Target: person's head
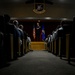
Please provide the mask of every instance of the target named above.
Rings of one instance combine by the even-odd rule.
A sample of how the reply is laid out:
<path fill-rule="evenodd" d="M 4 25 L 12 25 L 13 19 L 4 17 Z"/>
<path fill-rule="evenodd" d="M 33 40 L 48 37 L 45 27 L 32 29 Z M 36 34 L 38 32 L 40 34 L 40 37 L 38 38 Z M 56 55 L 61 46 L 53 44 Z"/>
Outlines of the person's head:
<path fill-rule="evenodd" d="M 23 30 L 23 25 L 19 25 L 19 28 Z"/>
<path fill-rule="evenodd" d="M 37 21 L 37 26 L 39 26 L 39 23 Z"/>
<path fill-rule="evenodd" d="M 0 32 L 3 32 L 4 30 L 4 19 L 2 15 L 0 15 Z"/>
<path fill-rule="evenodd" d="M 18 23 L 19 24 L 17 20 L 14 20 L 13 23 L 16 27 L 18 27 Z"/>
<path fill-rule="evenodd" d="M 4 19 L 2 15 L 0 15 L 0 23 L 1 25 L 4 21 Z"/>
<path fill-rule="evenodd" d="M 3 18 L 4 16 L 4 22 L 7 23 L 10 21 L 10 16 L 8 14 L 4 14 Z"/>
<path fill-rule="evenodd" d="M 45 33 L 44 29 L 43 31 L 42 29 L 42 33 Z"/>

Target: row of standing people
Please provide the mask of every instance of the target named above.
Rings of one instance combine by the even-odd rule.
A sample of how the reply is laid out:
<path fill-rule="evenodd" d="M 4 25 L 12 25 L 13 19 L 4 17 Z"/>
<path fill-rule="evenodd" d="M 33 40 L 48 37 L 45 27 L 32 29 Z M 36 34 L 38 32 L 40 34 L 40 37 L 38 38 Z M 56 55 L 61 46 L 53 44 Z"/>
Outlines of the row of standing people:
<path fill-rule="evenodd" d="M 75 44 L 75 38 L 74 40 L 75 36 L 75 31 L 74 33 L 75 29 L 75 18 L 74 16 L 73 21 L 68 21 L 70 20 L 65 21 L 61 21 L 59 26 L 55 29 L 56 30 L 52 32 L 54 33 L 48 35 L 48 36 L 45 40 L 47 43 L 48 51 L 49 51 L 56 55 L 60 56 L 61 60 L 63 58 L 61 57 L 66 57 L 68 61 L 69 64 L 71 62 L 69 61 L 73 58 L 75 58 L 75 47 L 74 42 Z"/>
<path fill-rule="evenodd" d="M 18 46 L 17 40 L 18 42 L 18 36 L 20 38 L 19 41 L 20 47 L 22 50 L 23 46 L 22 48 L 23 44 L 23 39 L 27 40 L 27 42 L 29 42 L 28 39 L 28 35 L 23 29 L 23 25 L 19 25 L 19 22 L 17 20 L 13 20 L 13 22 L 11 22 L 11 19 L 9 15 L 5 14 L 4 15 L 0 15 L 0 56 L 1 62 L 0 63 L 0 67 L 5 64 L 8 63 L 6 62 L 10 60 L 10 55 L 11 57 L 10 53 L 11 55 L 10 48 L 10 34 L 13 34 L 13 44 L 14 42 L 13 47 L 14 47 L 13 50 L 14 48 L 13 54 L 14 52 L 13 58 L 16 59 L 17 59 L 18 55 L 17 56 L 18 49 L 17 45 Z M 30 39 L 30 41 L 31 41 L 31 40 Z M 22 51 L 22 53 L 23 53 L 23 52 Z"/>
<path fill-rule="evenodd" d="M 59 25 L 56 29 L 52 31 L 52 34 L 49 34 L 45 40 L 46 43 L 47 41 L 47 47 L 49 47 L 51 42 L 56 39 L 59 37 L 57 36 L 63 36 L 63 26 L 61 25 Z M 59 33 L 62 32 L 61 34 Z"/>

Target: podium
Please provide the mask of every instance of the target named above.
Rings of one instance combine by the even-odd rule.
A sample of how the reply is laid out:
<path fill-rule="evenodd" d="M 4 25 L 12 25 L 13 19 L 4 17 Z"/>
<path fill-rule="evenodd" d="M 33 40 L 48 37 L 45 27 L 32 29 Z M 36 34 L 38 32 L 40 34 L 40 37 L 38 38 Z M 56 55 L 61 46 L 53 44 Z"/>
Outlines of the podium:
<path fill-rule="evenodd" d="M 44 42 L 31 42 L 30 45 L 30 49 L 33 50 L 47 50 L 47 44 Z"/>

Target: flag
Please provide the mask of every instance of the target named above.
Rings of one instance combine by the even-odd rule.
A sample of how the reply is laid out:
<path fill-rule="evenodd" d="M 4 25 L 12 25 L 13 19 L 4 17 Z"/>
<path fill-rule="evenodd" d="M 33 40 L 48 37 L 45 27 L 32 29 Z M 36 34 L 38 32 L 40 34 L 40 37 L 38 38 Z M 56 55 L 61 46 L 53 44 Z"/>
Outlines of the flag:
<path fill-rule="evenodd" d="M 34 41 L 36 36 L 35 29 L 35 24 L 33 27 L 33 35 Z"/>
<path fill-rule="evenodd" d="M 46 40 L 45 39 L 45 29 L 43 24 L 42 26 L 42 31 L 41 33 L 42 41 Z"/>

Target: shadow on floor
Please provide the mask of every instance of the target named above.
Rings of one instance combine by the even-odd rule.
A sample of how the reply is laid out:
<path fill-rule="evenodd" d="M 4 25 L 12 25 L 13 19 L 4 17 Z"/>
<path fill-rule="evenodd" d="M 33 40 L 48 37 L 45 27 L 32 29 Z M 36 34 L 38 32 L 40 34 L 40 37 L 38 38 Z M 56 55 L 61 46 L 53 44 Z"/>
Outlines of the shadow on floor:
<path fill-rule="evenodd" d="M 0 64 L 0 69 L 7 67 L 8 67 L 12 64 L 8 63 L 6 64 Z"/>

